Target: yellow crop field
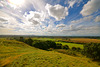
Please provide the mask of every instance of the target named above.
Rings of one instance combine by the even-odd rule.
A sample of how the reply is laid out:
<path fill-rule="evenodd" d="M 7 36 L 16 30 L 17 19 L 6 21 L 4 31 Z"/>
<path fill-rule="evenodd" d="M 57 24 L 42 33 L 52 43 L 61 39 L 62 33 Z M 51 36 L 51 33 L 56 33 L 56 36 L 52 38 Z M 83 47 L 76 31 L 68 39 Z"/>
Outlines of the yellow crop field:
<path fill-rule="evenodd" d="M 100 43 L 100 40 L 99 39 L 95 39 L 83 38 L 70 38 L 67 40 L 63 40 L 65 41 L 77 43 Z"/>

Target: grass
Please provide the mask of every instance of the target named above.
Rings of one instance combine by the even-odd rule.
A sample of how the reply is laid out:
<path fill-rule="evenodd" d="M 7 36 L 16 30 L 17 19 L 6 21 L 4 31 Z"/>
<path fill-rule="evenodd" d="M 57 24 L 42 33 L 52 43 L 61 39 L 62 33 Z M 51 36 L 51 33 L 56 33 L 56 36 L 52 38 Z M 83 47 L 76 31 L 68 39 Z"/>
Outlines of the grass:
<path fill-rule="evenodd" d="M 61 43 L 63 45 L 68 45 L 70 49 L 71 48 L 74 47 L 78 47 L 82 49 L 83 49 L 83 45 L 81 44 L 70 43 L 60 42 L 55 42 L 57 43 Z"/>
<path fill-rule="evenodd" d="M 80 58 L 74 57 L 67 55 L 55 52 L 51 51 L 52 52 L 42 51 L 38 51 L 30 54 L 26 54 L 20 57 L 10 64 L 9 66 L 14 67 L 32 67 L 30 66 L 37 67 L 74 67 L 72 66 L 77 67 L 92 67 L 99 66 L 85 58 Z M 91 65 L 92 64 L 94 65 Z"/>
<path fill-rule="evenodd" d="M 99 67 L 99 65 L 95 62 L 94 62 L 89 59 L 85 57 L 76 57 L 60 53 L 53 51 L 47 51 L 38 49 L 27 45 L 27 44 L 13 40 L 0 39 L 0 67 Z"/>

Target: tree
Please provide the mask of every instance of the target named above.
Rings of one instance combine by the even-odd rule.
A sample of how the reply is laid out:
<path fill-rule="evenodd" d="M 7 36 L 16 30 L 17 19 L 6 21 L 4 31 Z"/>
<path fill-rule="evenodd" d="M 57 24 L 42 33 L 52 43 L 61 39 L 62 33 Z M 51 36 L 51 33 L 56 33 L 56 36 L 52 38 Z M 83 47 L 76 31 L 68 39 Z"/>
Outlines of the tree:
<path fill-rule="evenodd" d="M 72 50 L 76 51 L 74 50 L 78 49 L 76 47 L 72 47 Z"/>
<path fill-rule="evenodd" d="M 70 46 L 67 45 L 63 46 L 63 49 L 67 49 L 66 50 L 70 48 L 68 47 Z"/>
<path fill-rule="evenodd" d="M 22 36 L 21 38 L 20 36 L 19 41 L 24 42 L 24 38 Z"/>
<path fill-rule="evenodd" d="M 31 47 L 32 45 L 33 41 L 30 37 L 29 39 L 27 39 L 26 38 L 25 43 L 30 45 Z"/>
<path fill-rule="evenodd" d="M 34 41 L 32 45 L 33 46 L 40 49 L 46 50 L 50 48 L 48 44 L 46 43 L 48 42 L 42 41 Z"/>
<path fill-rule="evenodd" d="M 50 48 L 56 48 L 56 43 L 53 41 L 46 41 Z"/>
<path fill-rule="evenodd" d="M 86 56 L 91 58 L 95 60 L 100 60 L 100 44 L 95 43 L 92 43 L 84 45 L 83 54 L 86 55 Z"/>
<path fill-rule="evenodd" d="M 78 48 L 75 49 L 79 52 L 80 50 L 81 52 L 81 48 L 78 47 Z"/>
<path fill-rule="evenodd" d="M 57 43 L 56 45 L 56 49 L 62 49 L 62 44 L 61 43 Z"/>

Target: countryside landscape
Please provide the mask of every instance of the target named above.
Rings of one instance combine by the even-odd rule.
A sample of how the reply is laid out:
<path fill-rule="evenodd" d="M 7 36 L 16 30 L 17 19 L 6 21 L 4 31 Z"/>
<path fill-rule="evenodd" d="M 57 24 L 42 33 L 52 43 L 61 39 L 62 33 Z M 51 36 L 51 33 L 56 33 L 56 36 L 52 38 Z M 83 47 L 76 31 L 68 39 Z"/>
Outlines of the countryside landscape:
<path fill-rule="evenodd" d="M 16 36 L 18 37 L 4 37 L 0 38 L 0 67 L 100 67 L 100 37 L 96 39 L 92 38 L 72 38 L 66 37 L 62 38 L 56 37 L 35 37 L 29 38 L 31 37 L 20 37 Z"/>
<path fill-rule="evenodd" d="M 0 67 L 100 67 L 100 0 L 0 0 Z"/>

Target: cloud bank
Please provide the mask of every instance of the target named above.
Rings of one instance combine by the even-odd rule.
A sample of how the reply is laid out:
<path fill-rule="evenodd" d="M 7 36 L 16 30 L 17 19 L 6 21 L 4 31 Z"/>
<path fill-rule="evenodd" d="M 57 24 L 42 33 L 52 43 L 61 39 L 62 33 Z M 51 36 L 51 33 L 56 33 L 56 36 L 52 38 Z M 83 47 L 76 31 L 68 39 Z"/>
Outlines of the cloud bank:
<path fill-rule="evenodd" d="M 77 35 L 100 35 L 100 23 L 96 23 L 96 22 L 100 22 L 100 0 L 63 0 L 65 1 L 59 0 L 29 0 L 25 0 L 25 2 L 19 6 L 12 5 L 8 0 L 1 0 L 0 3 L 0 35 L 7 34 L 14 34 L 18 35 L 22 34 L 33 35 L 55 35 L 53 36 L 60 35 L 65 35 L 63 36 L 74 35 L 72 36 Z M 87 4 L 84 4 L 85 3 Z M 18 33 L 19 32 L 21 33 Z"/>

